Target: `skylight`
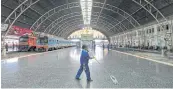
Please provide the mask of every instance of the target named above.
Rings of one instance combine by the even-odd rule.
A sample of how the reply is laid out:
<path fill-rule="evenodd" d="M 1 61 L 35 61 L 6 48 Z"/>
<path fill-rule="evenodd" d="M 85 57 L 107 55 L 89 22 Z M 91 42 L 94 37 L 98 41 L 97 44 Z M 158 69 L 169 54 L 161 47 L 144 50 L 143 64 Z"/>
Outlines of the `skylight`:
<path fill-rule="evenodd" d="M 80 1 L 82 12 L 84 23 L 84 25 L 90 25 L 91 18 L 92 4 L 92 0 L 80 0 Z"/>

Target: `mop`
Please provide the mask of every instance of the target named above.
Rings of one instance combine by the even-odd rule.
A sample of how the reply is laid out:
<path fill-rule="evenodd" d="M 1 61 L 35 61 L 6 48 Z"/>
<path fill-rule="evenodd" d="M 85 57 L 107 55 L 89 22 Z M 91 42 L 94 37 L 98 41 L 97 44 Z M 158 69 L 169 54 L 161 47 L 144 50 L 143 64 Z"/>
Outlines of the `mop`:
<path fill-rule="evenodd" d="M 104 67 L 103 67 L 105 72 L 108 74 L 111 79 L 113 83 L 117 85 L 118 83 L 117 78 L 116 80 L 115 76 L 111 75 L 109 71 Z M 93 60 L 94 58 L 96 62 L 101 65 L 101 63 L 95 58 L 97 57 L 93 57 Z"/>

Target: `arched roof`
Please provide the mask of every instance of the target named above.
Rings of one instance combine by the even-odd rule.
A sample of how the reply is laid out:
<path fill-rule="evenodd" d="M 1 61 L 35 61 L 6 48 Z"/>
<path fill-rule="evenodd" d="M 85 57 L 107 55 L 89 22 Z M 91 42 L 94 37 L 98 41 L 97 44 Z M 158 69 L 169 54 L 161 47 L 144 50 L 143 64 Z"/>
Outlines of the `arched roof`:
<path fill-rule="evenodd" d="M 80 29 L 84 27 L 83 21 L 80 3 L 80 0 L 2 0 L 1 3 L 2 10 L 1 13 L 1 22 L 3 23 L 7 23 L 13 25 L 17 25 L 23 27 L 30 28 L 35 31 L 48 33 L 66 38 L 68 35 L 75 31 Z M 131 29 L 155 20 L 157 21 L 158 19 L 162 18 L 166 20 L 165 17 L 166 17 L 173 14 L 173 0 L 93 0 L 92 12 L 91 19 L 91 27 L 98 30 L 103 33 L 108 37 Z"/>

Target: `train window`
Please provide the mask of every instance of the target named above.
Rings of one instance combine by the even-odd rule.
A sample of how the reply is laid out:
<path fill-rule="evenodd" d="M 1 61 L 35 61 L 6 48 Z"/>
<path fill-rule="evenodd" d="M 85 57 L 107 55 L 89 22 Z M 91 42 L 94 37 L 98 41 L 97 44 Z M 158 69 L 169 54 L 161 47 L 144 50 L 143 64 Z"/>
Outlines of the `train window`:
<path fill-rule="evenodd" d="M 28 37 L 22 37 L 18 40 L 21 42 L 27 42 L 28 41 Z"/>
<path fill-rule="evenodd" d="M 169 30 L 169 25 L 167 23 L 166 28 L 166 30 Z"/>
<path fill-rule="evenodd" d="M 165 27 L 163 24 L 161 30 L 163 31 Z"/>
<path fill-rule="evenodd" d="M 151 29 L 149 29 L 149 33 L 151 33 Z"/>
<path fill-rule="evenodd" d="M 154 33 L 154 28 L 152 28 L 152 33 Z"/>
<path fill-rule="evenodd" d="M 158 25 L 157 29 L 159 33 L 160 31 L 160 27 Z"/>
<path fill-rule="evenodd" d="M 147 32 L 148 35 L 148 28 L 146 32 Z"/>

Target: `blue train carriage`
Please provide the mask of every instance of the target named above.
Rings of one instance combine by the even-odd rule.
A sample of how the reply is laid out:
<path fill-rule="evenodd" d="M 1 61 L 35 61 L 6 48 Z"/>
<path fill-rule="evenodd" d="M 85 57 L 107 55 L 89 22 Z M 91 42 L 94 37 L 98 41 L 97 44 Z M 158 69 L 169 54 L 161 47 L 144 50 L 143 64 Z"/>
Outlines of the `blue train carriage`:
<path fill-rule="evenodd" d="M 57 47 L 61 49 L 61 48 L 65 47 L 63 45 L 63 39 L 58 38 L 60 39 L 58 39 Z"/>
<path fill-rule="evenodd" d="M 37 37 L 37 41 L 36 50 L 40 52 L 41 51 L 48 51 L 49 47 L 48 49 L 48 37 L 46 36 L 42 37 Z"/>
<path fill-rule="evenodd" d="M 57 38 L 49 37 L 48 38 L 48 50 L 50 51 L 58 49 L 57 48 L 57 47 L 59 40 Z"/>

